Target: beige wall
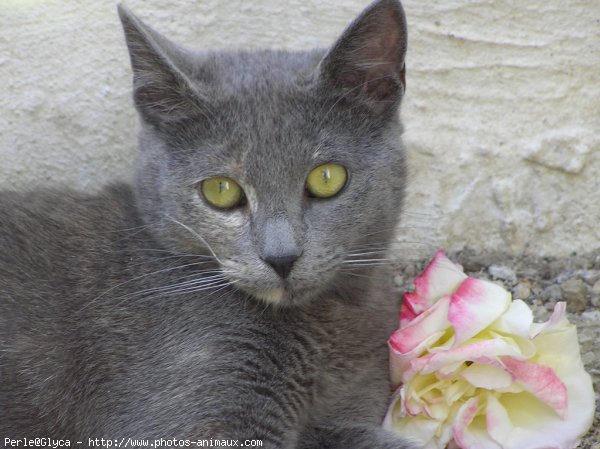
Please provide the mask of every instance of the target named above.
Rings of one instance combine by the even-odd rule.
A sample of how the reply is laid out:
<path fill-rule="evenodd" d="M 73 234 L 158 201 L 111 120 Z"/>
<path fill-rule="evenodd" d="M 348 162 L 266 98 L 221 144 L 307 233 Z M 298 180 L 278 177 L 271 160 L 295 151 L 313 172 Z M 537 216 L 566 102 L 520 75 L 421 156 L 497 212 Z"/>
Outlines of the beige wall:
<path fill-rule="evenodd" d="M 559 255 L 600 247 L 600 0 L 497 0 L 405 0 L 409 26 L 408 89 L 402 114 L 406 127 L 405 140 L 410 151 L 411 171 L 409 205 L 401 238 L 419 243 L 402 246 L 409 253 L 426 253 L 438 245 L 456 249 L 466 244 L 480 248 Z M 114 2 L 102 0 L 0 0 L 0 187 L 22 188 L 61 182 L 92 190 L 112 179 L 128 179 L 135 153 L 136 118 L 130 100 L 130 72 Z M 328 44 L 369 1 L 265 0 L 128 0 L 127 5 L 151 25 L 182 44 L 198 48 L 282 46 L 296 49 Z"/>

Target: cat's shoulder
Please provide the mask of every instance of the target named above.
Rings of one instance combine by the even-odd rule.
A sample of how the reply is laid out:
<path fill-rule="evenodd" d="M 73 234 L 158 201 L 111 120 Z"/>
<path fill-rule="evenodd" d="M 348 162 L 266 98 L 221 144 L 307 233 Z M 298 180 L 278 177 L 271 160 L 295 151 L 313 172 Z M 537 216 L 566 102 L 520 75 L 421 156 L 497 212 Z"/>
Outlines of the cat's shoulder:
<path fill-rule="evenodd" d="M 85 224 L 101 216 L 107 219 L 126 218 L 121 215 L 133 207 L 134 199 L 131 187 L 123 183 L 109 185 L 96 193 L 88 193 L 70 189 L 50 188 L 46 189 L 38 188 L 32 190 L 18 191 L 8 190 L 0 191 L 0 225 L 26 226 L 30 227 L 36 224 L 42 226 L 56 224 L 60 224 L 72 227 Z"/>
<path fill-rule="evenodd" d="M 125 184 L 113 184 L 95 193 L 88 193 L 67 189 L 38 189 L 27 191 L 0 191 L 0 246 L 14 255 L 38 252 L 42 250 L 47 251 L 81 245 L 90 240 L 108 235 L 115 230 L 136 226 L 138 220 L 135 211 L 134 198 L 131 187 Z"/>

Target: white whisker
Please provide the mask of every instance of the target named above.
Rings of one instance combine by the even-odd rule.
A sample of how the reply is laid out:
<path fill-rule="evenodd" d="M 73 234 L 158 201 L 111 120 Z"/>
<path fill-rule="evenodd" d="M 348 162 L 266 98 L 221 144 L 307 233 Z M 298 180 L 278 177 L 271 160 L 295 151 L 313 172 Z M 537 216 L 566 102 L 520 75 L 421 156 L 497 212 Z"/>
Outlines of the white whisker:
<path fill-rule="evenodd" d="M 134 277 L 128 280 L 115 285 L 102 292 L 102 293 L 94 298 L 78 310 L 80 312 L 86 308 L 94 302 L 107 294 L 112 291 L 122 286 L 134 281 L 150 276 L 172 271 L 175 270 L 189 267 L 198 265 L 204 262 L 197 263 L 187 264 L 180 266 L 171 267 L 155 271 Z"/>
<path fill-rule="evenodd" d="M 160 292 L 167 293 L 173 290 L 176 290 L 180 288 L 187 288 L 193 286 L 208 286 L 215 283 L 221 282 L 227 278 L 221 274 L 214 275 L 201 278 L 197 278 L 193 280 L 186 281 L 164 286 L 159 287 L 155 287 L 137 291 L 123 296 L 121 297 L 125 297 L 138 295 L 142 295 L 146 293 Z"/>
<path fill-rule="evenodd" d="M 204 243 L 211 253 L 216 260 L 222 265 L 223 265 L 223 263 L 218 257 L 212 248 L 204 238 L 195 231 L 188 226 L 175 219 L 171 217 L 167 214 L 164 214 L 166 218 L 181 226 L 189 232 L 196 237 L 203 243 Z"/>

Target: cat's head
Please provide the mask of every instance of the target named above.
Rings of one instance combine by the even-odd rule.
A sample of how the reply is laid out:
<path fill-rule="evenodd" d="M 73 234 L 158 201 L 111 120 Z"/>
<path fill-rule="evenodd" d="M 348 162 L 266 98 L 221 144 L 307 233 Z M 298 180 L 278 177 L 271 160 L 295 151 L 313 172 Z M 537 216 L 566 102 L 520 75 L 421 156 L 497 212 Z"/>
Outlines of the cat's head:
<path fill-rule="evenodd" d="M 406 25 L 402 7 L 396 0 L 379 0 L 365 10 L 329 50 L 302 52 L 270 51 L 246 52 L 193 52 L 180 48 L 149 28 L 124 8 L 119 9 L 131 58 L 134 77 L 134 100 L 141 118 L 140 151 L 136 192 L 139 209 L 161 245 L 182 253 L 213 253 L 228 278 L 251 296 L 276 304 L 297 304 L 343 281 L 345 275 L 360 275 L 365 260 L 380 257 L 392 236 L 402 204 L 406 174 L 398 110 L 405 86 Z"/>

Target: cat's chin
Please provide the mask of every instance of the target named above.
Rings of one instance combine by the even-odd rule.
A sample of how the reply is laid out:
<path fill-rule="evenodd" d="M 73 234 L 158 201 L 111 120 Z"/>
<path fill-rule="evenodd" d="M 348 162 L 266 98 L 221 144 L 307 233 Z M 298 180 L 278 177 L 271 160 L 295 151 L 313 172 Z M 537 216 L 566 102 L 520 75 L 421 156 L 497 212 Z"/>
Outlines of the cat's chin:
<path fill-rule="evenodd" d="M 286 290 L 282 287 L 277 288 L 259 291 L 253 292 L 253 296 L 257 298 L 270 304 L 276 304 L 278 305 L 282 303 L 286 294 Z"/>
<path fill-rule="evenodd" d="M 291 307 L 305 304 L 318 295 L 319 291 L 318 289 L 311 290 L 296 291 L 288 287 L 279 287 L 270 289 L 248 291 L 248 293 L 257 300 L 272 306 L 279 307 Z"/>

